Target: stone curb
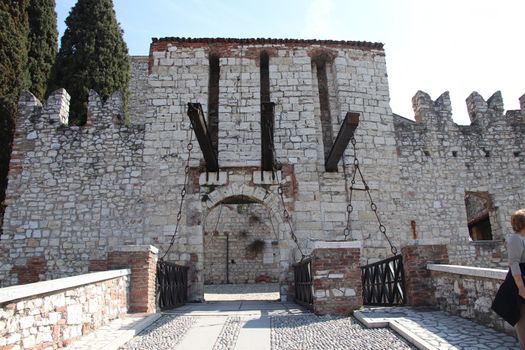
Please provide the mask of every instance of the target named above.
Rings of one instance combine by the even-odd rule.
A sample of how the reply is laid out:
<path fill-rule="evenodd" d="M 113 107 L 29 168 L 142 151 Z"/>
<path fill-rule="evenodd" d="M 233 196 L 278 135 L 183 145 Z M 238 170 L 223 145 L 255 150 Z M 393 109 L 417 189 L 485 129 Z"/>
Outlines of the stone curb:
<path fill-rule="evenodd" d="M 89 334 L 64 349 L 71 350 L 98 349 L 111 350 L 117 350 L 150 325 L 159 319 L 163 315 L 160 313 L 156 313 L 143 316 L 142 319 L 135 321 L 130 325 L 122 325 L 119 329 L 113 330 L 111 328 L 111 323 L 106 326 L 100 328 Z M 133 317 L 132 313 L 127 317 Z M 115 320 L 112 322 L 117 322 L 120 320 Z"/>
<path fill-rule="evenodd" d="M 111 346 L 110 348 L 106 348 L 105 350 L 115 349 L 116 350 L 118 349 L 130 340 L 159 319 L 163 314 L 157 313 L 145 317 L 135 325 L 132 329 L 128 330 L 122 331 L 122 334 L 117 337 L 115 342 Z M 120 335 L 120 329 L 119 332 Z"/>
<path fill-rule="evenodd" d="M 420 337 L 414 333 L 407 327 L 397 320 L 402 319 L 406 322 L 407 320 L 403 318 L 370 318 L 365 316 L 362 312 L 358 311 L 354 311 L 353 316 L 366 326 L 368 328 L 383 328 L 388 327 L 396 332 L 410 343 L 416 347 L 421 350 L 437 350 L 438 348 L 430 344 Z"/>

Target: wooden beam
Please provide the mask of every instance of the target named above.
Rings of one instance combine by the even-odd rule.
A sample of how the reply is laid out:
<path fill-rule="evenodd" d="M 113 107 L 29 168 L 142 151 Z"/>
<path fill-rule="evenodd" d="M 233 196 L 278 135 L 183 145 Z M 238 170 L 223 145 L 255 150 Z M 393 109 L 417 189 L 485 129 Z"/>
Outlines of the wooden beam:
<path fill-rule="evenodd" d="M 359 113 L 348 112 L 339 130 L 338 134 L 334 143 L 325 162 L 325 170 L 328 172 L 333 172 L 337 171 L 337 165 L 343 154 L 350 140 L 359 124 Z"/>
<path fill-rule="evenodd" d="M 188 103 L 188 109 L 187 113 L 189 117 L 200 147 L 204 157 L 206 163 L 206 167 L 207 171 L 212 172 L 217 172 L 219 169 L 218 163 L 217 156 L 214 151 L 210 133 L 203 114 L 202 107 L 200 103 Z"/>
<path fill-rule="evenodd" d="M 274 147 L 274 111 L 275 103 L 271 102 L 263 102 L 261 105 L 261 166 L 263 171 L 273 171 L 274 153 L 273 154 Z"/>

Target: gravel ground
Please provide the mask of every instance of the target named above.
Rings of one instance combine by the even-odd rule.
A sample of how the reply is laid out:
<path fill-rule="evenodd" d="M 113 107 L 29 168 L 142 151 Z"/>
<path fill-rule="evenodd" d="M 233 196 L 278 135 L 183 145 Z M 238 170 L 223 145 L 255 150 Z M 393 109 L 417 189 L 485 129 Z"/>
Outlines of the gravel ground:
<path fill-rule="evenodd" d="M 402 338 L 389 329 L 382 328 L 370 329 L 365 328 L 352 317 L 346 318 L 331 316 L 299 315 L 297 316 L 282 316 L 272 317 L 272 349 L 277 350 L 305 350 L 310 349 L 314 350 L 323 349 L 330 350 L 357 349 L 361 350 L 368 349 L 372 350 L 413 349 L 417 349 L 409 344 Z"/>
<path fill-rule="evenodd" d="M 162 317 L 123 346 L 122 349 L 127 350 L 142 350 L 146 349 L 161 350 L 168 350 L 173 348 L 183 337 L 196 321 L 195 317 L 175 315 L 167 315 Z"/>

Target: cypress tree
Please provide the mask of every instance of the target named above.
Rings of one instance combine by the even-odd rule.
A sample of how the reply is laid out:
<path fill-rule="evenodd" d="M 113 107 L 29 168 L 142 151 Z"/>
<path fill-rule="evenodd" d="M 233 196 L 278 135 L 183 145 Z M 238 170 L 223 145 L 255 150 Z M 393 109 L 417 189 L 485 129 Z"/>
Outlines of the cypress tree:
<path fill-rule="evenodd" d="M 87 103 L 89 88 L 97 91 L 103 100 L 108 98 L 110 94 L 117 90 L 121 91 L 126 101 L 129 78 L 129 64 L 127 47 L 123 39 L 123 33 L 117 20 L 112 1 L 108 0 L 78 0 L 66 20 L 67 27 L 61 40 L 61 44 L 55 64 L 53 83 L 55 88 L 64 87 L 72 97 L 70 107 L 70 123 L 80 125 L 85 123 L 87 114 Z"/>
<path fill-rule="evenodd" d="M 5 197 L 5 190 L 7 186 L 7 176 L 15 121 L 19 94 L 22 89 L 28 88 L 29 84 L 29 77 L 27 69 L 27 39 L 28 33 L 27 0 L 5 0 L 0 2 L 0 231 L 3 214 L 3 201 Z"/>
<path fill-rule="evenodd" d="M 29 0 L 28 14 L 29 22 L 28 51 L 28 66 L 31 82 L 30 91 L 38 98 L 42 100 L 46 91 L 50 76 L 51 69 L 55 60 L 57 52 L 57 39 L 58 35 L 57 28 L 57 18 L 55 10 L 55 0 Z"/>

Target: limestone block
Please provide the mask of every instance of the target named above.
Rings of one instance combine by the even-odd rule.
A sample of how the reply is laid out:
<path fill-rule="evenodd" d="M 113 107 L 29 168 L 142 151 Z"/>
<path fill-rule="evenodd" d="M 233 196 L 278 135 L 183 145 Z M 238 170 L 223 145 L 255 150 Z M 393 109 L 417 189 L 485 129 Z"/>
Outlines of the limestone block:
<path fill-rule="evenodd" d="M 76 304 L 71 305 L 67 306 L 66 311 L 66 321 L 68 325 L 74 325 L 81 324 L 82 322 L 82 305 Z"/>

